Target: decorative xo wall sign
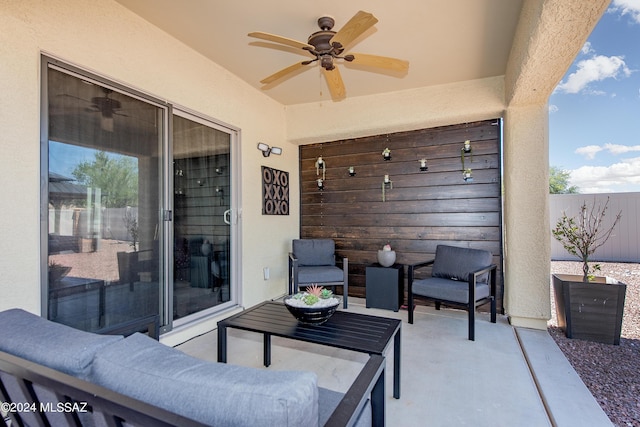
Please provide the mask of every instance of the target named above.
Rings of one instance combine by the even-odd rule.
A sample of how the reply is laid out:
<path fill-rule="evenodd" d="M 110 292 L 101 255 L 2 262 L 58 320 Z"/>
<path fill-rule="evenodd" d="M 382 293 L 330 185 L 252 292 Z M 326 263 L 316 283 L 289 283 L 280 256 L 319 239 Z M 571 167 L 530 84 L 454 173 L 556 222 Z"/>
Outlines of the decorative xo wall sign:
<path fill-rule="evenodd" d="M 263 200 L 262 215 L 289 215 L 289 176 L 288 172 L 282 171 L 268 167 L 262 165 L 262 198 Z"/>

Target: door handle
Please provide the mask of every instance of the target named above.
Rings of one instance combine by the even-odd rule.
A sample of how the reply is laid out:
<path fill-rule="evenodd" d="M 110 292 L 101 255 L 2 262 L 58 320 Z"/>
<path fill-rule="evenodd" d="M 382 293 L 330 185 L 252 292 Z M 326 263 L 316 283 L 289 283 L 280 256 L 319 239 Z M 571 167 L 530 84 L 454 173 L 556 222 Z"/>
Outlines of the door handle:
<path fill-rule="evenodd" d="M 231 214 L 232 210 L 230 209 L 229 209 L 225 211 L 223 215 L 223 220 L 227 225 L 231 225 Z"/>

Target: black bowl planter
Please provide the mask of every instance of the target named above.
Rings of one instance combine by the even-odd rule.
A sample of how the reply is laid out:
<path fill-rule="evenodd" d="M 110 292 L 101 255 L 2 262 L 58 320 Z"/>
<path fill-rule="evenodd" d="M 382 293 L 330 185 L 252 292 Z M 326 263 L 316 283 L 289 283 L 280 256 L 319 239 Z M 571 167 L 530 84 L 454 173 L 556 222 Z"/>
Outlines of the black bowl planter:
<path fill-rule="evenodd" d="M 300 307 L 289 305 L 286 301 L 292 298 L 290 295 L 285 298 L 285 305 L 289 312 L 300 322 L 304 324 L 315 325 L 320 325 L 326 322 L 336 311 L 340 303 L 339 299 L 337 303 L 329 306 L 317 307 Z"/>
<path fill-rule="evenodd" d="M 567 338 L 574 338 L 614 345 L 619 345 L 626 292 L 626 284 L 620 282 L 612 283 L 606 283 L 606 277 L 596 277 L 594 281 L 583 283 L 581 275 L 553 274 L 553 285 L 556 307 L 558 326 L 564 330 Z"/>

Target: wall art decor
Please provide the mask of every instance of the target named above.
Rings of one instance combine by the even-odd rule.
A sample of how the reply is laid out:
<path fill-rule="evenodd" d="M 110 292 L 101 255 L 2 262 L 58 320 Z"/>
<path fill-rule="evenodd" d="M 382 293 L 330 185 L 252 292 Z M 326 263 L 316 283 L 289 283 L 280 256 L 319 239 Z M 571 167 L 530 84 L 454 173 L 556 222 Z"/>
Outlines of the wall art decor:
<path fill-rule="evenodd" d="M 289 173 L 268 167 L 262 165 L 262 215 L 289 215 Z"/>

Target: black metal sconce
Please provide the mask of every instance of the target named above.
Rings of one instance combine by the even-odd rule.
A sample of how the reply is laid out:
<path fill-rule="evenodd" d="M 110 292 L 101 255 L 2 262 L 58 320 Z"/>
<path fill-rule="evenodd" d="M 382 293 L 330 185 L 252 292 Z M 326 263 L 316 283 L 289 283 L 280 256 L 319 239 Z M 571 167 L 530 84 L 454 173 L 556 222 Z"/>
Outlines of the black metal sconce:
<path fill-rule="evenodd" d="M 382 155 L 384 160 L 387 161 L 391 160 L 391 151 L 388 147 L 383 150 Z"/>
<path fill-rule="evenodd" d="M 324 180 L 322 178 L 318 178 L 317 181 L 317 185 L 319 190 L 323 190 L 324 188 Z"/>
<path fill-rule="evenodd" d="M 419 160 L 420 166 L 420 171 L 427 171 L 428 169 L 427 163 L 427 159 L 425 158 L 423 158 Z"/>
<path fill-rule="evenodd" d="M 351 165 L 348 169 L 349 177 L 350 175 L 352 177 L 356 175 L 355 168 L 352 166 Z"/>

